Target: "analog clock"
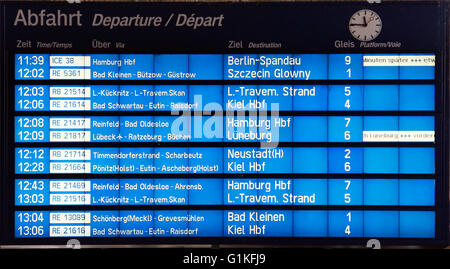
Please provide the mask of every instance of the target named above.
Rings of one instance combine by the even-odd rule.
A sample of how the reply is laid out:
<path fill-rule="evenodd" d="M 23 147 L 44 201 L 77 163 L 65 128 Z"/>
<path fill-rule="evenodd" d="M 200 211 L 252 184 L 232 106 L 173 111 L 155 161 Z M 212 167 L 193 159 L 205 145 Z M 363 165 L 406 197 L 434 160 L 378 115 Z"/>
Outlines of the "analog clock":
<path fill-rule="evenodd" d="M 361 41 L 370 41 L 376 38 L 380 33 L 382 28 L 382 24 L 381 19 L 377 13 L 371 10 L 365 9 L 358 11 L 351 16 L 349 23 L 349 30 L 353 37 Z"/>

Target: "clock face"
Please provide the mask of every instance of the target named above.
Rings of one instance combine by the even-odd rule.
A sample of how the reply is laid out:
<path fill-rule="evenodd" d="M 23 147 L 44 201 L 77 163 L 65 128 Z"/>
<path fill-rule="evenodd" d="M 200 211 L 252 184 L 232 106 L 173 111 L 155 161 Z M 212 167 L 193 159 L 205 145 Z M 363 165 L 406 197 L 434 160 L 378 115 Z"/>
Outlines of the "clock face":
<path fill-rule="evenodd" d="M 349 23 L 349 30 L 353 37 L 361 41 L 370 41 L 376 38 L 380 33 L 382 28 L 382 24 L 381 20 L 379 16 L 376 12 L 367 9 L 363 9 L 358 11 L 351 16 Z"/>

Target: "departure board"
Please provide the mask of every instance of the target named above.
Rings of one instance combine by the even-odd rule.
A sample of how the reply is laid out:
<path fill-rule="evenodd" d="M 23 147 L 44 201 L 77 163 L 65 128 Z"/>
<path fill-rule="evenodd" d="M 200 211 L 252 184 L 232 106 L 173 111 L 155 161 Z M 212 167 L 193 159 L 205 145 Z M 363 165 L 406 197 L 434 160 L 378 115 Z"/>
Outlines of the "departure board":
<path fill-rule="evenodd" d="M 71 238 L 90 244 L 160 244 L 164 243 L 364 245 L 370 238 L 389 245 L 442 245 L 448 243 L 448 89 L 443 5 L 438 2 L 395 3 L 384 1 L 380 4 L 360 3 L 296 3 L 198 4 L 2 3 L 2 134 L 1 231 L 3 244 L 62 244 Z"/>

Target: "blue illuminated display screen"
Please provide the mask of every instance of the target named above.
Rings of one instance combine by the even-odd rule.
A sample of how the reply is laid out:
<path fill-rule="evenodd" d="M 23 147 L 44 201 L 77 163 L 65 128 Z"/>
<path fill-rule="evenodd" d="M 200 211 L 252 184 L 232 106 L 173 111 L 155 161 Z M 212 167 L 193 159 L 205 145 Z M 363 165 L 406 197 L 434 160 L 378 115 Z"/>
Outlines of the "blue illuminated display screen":
<path fill-rule="evenodd" d="M 100 236 L 105 237 L 128 236 L 260 236 L 319 237 L 324 236 L 347 237 L 434 237 L 435 214 L 433 210 L 405 211 L 401 210 L 302 210 L 302 205 L 377 206 L 435 206 L 435 147 L 429 145 L 435 141 L 435 106 L 435 55 L 429 54 L 347 54 L 248 55 L 196 54 L 124 54 L 81 55 L 15 54 L 15 79 L 49 80 L 51 85 L 15 85 L 15 107 L 17 111 L 66 111 L 68 116 L 15 116 L 15 143 L 31 142 L 34 147 L 16 147 L 15 174 L 15 203 L 22 206 L 53 205 L 171 205 L 278 205 L 275 210 L 155 210 L 59 212 L 16 211 L 16 237 L 28 237 L 31 227 L 21 219 L 28 214 L 40 214 L 42 233 L 34 236 Z M 58 79 L 93 81 L 98 79 L 116 81 L 186 80 L 183 85 L 57 85 Z M 282 81 L 275 85 L 227 85 L 223 81 L 234 80 L 249 82 L 268 79 L 299 80 L 294 86 Z M 116 143 L 114 147 L 41 147 L 44 143 Z M 396 83 L 391 85 L 345 84 L 349 79 L 394 79 Z M 126 111 L 159 112 L 181 110 L 185 112 L 164 116 L 132 116 L 121 113 Z M 63 179 L 21 179 L 21 174 L 66 175 Z M 80 111 L 113 111 L 115 116 L 72 115 Z M 343 80 L 338 84 L 304 85 L 303 80 L 336 80 Z M 400 84 L 403 79 L 428 80 L 426 84 Z M 220 81 L 211 85 L 195 85 L 196 80 Z M 121 178 L 126 174 L 146 175 L 151 178 Z M 156 147 L 151 144 L 130 147 L 125 143 L 157 143 Z M 112 178 L 88 178 L 92 175 L 108 175 Z M 301 111 L 320 112 L 302 116 Z M 232 147 L 219 144 L 224 142 L 235 143 Z M 398 112 L 422 111 L 412 115 Z M 294 146 L 284 146 L 280 143 L 298 143 Z M 73 222 L 59 218 L 77 218 Z M 159 178 L 168 174 L 175 178 Z M 378 146 L 379 141 L 387 144 L 382 147 Z M 76 175 L 88 175 L 82 180 Z M 283 206 L 296 206 L 290 210 Z M 415 146 L 401 145 L 410 142 Z"/>
<path fill-rule="evenodd" d="M 31 47 L 14 50 L 8 54 L 11 70 L 8 88 L 9 112 L 7 116 L 9 137 L 7 149 L 11 232 L 11 241 L 59 242 L 51 240 L 78 238 L 100 242 L 174 242 L 174 237 L 190 242 L 237 242 L 238 237 L 265 243 L 275 238 L 287 243 L 317 242 L 323 244 L 350 244 L 376 238 L 392 244 L 404 240 L 418 244 L 441 242 L 445 237 L 445 209 L 448 205 L 448 189 L 444 169 L 446 135 L 443 128 L 445 117 L 442 107 L 441 54 L 439 46 L 425 49 L 410 40 L 415 38 L 402 33 L 400 47 L 382 33 L 371 44 L 347 29 L 344 25 L 345 37 L 329 36 L 327 46 L 321 41 L 295 46 L 302 38 L 289 35 L 280 45 L 255 43 L 238 30 L 239 39 L 222 45 L 202 43 L 213 30 L 181 30 L 180 39 L 192 35 L 196 50 L 182 41 L 173 43 L 162 33 L 160 48 L 154 43 L 147 46 L 121 37 L 134 35 L 115 28 L 117 42 L 94 41 L 78 32 L 73 36 L 87 42 L 81 45 L 72 40 L 74 48 L 65 50 L 57 47 L 38 47 L 39 36 Z M 395 9 L 394 5 L 376 10 L 382 19 Z M 345 24 L 358 9 L 342 6 L 345 14 Z M 383 27 L 396 31 L 387 16 Z M 223 25 L 232 11 L 225 9 Z M 279 4 L 277 13 L 291 6 Z M 121 41 L 134 49 L 118 46 Z M 220 30 L 230 42 L 228 31 Z M 166 9 L 159 6 L 158 13 Z"/>

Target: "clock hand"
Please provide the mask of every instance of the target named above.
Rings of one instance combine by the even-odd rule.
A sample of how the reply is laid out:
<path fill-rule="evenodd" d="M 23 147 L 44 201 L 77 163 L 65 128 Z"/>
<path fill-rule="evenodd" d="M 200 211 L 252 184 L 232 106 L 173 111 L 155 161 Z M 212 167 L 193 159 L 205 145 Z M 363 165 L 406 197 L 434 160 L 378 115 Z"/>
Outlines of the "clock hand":
<path fill-rule="evenodd" d="M 367 17 L 363 16 L 364 22 L 364 26 L 367 26 L 367 23 L 366 18 Z"/>
<path fill-rule="evenodd" d="M 366 24 L 350 24 L 350 26 L 366 26 Z"/>

